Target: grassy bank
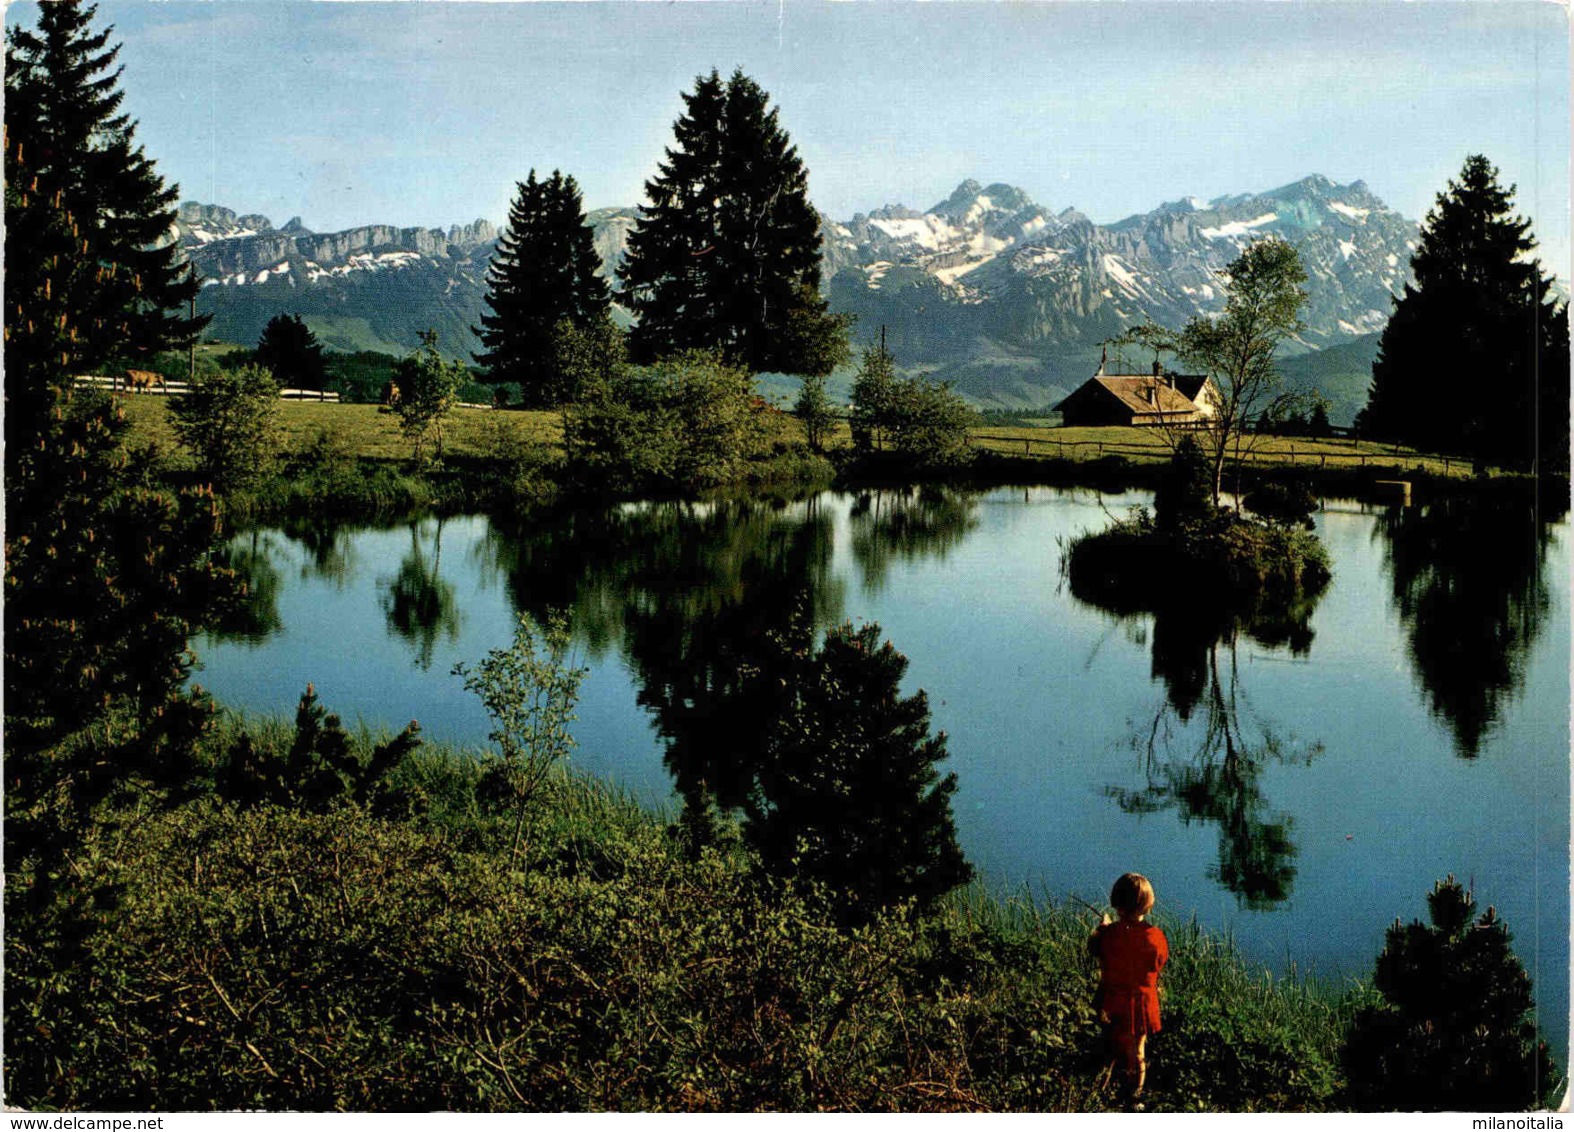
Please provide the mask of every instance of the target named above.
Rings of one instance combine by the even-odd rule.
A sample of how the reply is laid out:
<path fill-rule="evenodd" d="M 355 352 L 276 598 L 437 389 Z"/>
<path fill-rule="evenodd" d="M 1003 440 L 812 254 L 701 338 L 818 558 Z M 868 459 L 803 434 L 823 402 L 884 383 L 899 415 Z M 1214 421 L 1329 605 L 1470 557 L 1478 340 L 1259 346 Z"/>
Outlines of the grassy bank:
<path fill-rule="evenodd" d="M 448 420 L 442 463 L 417 470 L 410 464 L 410 443 L 399 434 L 397 418 L 377 405 L 293 402 L 279 405 L 281 468 L 263 484 L 228 501 L 233 518 L 246 521 L 306 514 L 364 517 L 421 511 L 526 510 L 568 500 L 560 412 L 458 408 Z M 735 487 L 820 487 L 837 475 L 840 482 L 860 486 L 942 479 L 973 483 L 1056 483 L 1114 489 L 1156 486 L 1172 451 L 1154 431 L 1131 428 L 1038 428 L 989 425 L 974 428 L 966 460 L 944 468 L 915 468 L 889 452 L 854 460 L 845 422 L 830 430 L 825 457 L 809 451 L 800 423 L 789 415 L 769 413 L 765 450 L 747 464 Z M 1483 479 L 1467 462 L 1384 445 L 1340 439 L 1262 437 L 1254 457 L 1241 471 L 1226 469 L 1226 488 L 1247 490 L 1267 478 L 1298 476 L 1322 494 L 1386 500 L 1394 496 L 1393 480 L 1408 480 L 1417 496 L 1479 490 L 1483 483 L 1524 479 L 1495 472 Z M 177 443 L 163 396 L 120 397 L 132 425 L 134 443 L 151 447 L 166 474 L 177 480 L 192 475 L 192 459 Z M 577 497 L 597 497 L 580 484 Z"/>
<path fill-rule="evenodd" d="M 288 401 L 279 403 L 277 464 L 264 479 L 224 498 L 229 519 L 241 523 L 301 516 L 364 518 L 427 512 L 450 513 L 481 510 L 516 512 L 578 502 L 603 502 L 616 497 L 594 483 L 573 482 L 563 445 L 563 418 L 561 412 L 458 408 L 446 421 L 442 458 L 418 467 L 411 460 L 411 442 L 400 434 L 397 416 L 376 405 Z M 831 462 L 807 449 L 796 420 L 770 411 L 763 416 L 757 451 L 740 462 L 732 481 L 717 485 L 716 490 L 810 488 L 827 485 L 835 473 Z M 130 421 L 132 446 L 150 451 L 159 471 L 174 483 L 196 482 L 195 461 L 177 440 L 165 397 L 119 397 Z"/>
<path fill-rule="evenodd" d="M 380 405 L 305 401 L 281 401 L 278 416 L 283 451 L 294 451 L 307 447 L 326 434 L 354 458 L 377 461 L 408 461 L 412 444 L 399 433 L 399 418 Z M 453 410 L 446 425 L 445 452 L 460 458 L 488 457 L 496 451 L 500 437 L 528 444 L 540 444 L 561 454 L 562 414 L 544 411 L 500 411 L 463 407 Z M 168 398 L 159 396 L 125 396 L 118 399 L 133 425 L 133 436 L 138 442 L 155 444 L 173 466 L 190 465 L 180 448 L 168 415 Z"/>
<path fill-rule="evenodd" d="M 1431 454 L 1400 445 L 1339 437 L 1317 437 L 1257 436 L 1245 460 L 1249 467 L 1344 472 L 1383 468 L 1415 471 L 1427 476 L 1467 478 L 1474 474 L 1474 464 L 1468 459 Z M 973 443 L 979 449 L 1004 455 L 1060 461 L 1088 462 L 1116 456 L 1137 464 L 1166 463 L 1174 448 L 1157 430 L 1131 427 L 1035 427 L 994 425 L 973 430 Z"/>
<path fill-rule="evenodd" d="M 238 727 L 232 720 L 208 738 L 197 796 L 170 808 L 136 800 L 94 827 L 80 848 L 64 904 L 96 926 L 69 971 L 58 965 L 68 915 L 29 921 L 25 878 L 8 890 L 8 1102 L 28 1107 L 117 1109 L 968 1110 L 1100 1111 L 1118 1106 L 1117 1089 L 1103 1080 L 1102 1038 L 1090 1004 L 1095 975 L 1083 951 L 1090 916 L 1069 905 L 964 890 L 922 920 L 899 908 L 860 930 L 838 930 L 815 891 L 764 878 L 734 839 L 701 849 L 684 844 L 668 824 L 597 781 L 557 774 L 530 806 L 519 852 L 511 854 L 513 817 L 490 804 L 473 753 L 425 746 L 397 766 L 373 802 L 240 806 L 219 788 Z M 1165 1031 L 1151 1045 L 1153 1109 L 1313 1110 L 1338 1104 L 1337 1054 L 1349 1016 L 1369 992 L 1276 979 L 1245 964 L 1226 941 L 1161 915 L 1174 949 L 1165 980 Z M 287 761 L 294 729 L 276 724 L 247 727 L 261 756 Z M 372 740 L 353 744 L 364 762 Z"/>

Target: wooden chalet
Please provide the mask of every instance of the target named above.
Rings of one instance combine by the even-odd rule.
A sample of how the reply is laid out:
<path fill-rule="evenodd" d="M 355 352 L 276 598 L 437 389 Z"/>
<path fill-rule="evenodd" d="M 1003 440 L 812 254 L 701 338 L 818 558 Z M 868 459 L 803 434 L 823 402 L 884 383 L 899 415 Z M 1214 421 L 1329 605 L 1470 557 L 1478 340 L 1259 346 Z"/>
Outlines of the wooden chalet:
<path fill-rule="evenodd" d="M 1213 416 L 1220 402 L 1217 389 L 1207 376 L 1169 373 L 1156 361 L 1148 374 L 1106 374 L 1107 356 L 1094 376 L 1056 406 L 1065 426 L 1146 426 L 1199 424 Z"/>

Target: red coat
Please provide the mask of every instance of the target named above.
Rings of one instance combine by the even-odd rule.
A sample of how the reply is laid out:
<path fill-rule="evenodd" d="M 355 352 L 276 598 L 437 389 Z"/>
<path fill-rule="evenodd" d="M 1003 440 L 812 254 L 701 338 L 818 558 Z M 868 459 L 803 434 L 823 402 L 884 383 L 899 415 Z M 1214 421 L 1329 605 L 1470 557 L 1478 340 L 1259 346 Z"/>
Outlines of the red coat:
<path fill-rule="evenodd" d="M 1160 1032 L 1161 1025 L 1157 987 L 1159 974 L 1168 959 L 1168 943 L 1162 931 L 1149 924 L 1133 920 L 1119 920 L 1098 927 L 1091 946 L 1100 959 L 1101 977 L 1098 1001 L 1102 1015 L 1118 1029 L 1137 1035 Z"/>

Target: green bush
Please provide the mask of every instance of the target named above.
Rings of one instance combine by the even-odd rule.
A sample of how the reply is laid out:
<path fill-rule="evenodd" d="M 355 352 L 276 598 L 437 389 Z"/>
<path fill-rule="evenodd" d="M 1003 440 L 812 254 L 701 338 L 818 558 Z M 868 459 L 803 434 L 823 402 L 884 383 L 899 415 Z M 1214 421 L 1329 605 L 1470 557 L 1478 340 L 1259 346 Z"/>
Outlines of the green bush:
<path fill-rule="evenodd" d="M 395 738 L 377 746 L 364 756 L 358 753 L 336 714 L 331 716 L 318 701 L 313 687 L 309 683 L 296 711 L 294 735 L 286 753 L 260 745 L 244 729 L 235 737 L 215 775 L 218 796 L 244 807 L 269 803 L 321 813 L 351 800 L 384 816 L 406 815 L 422 807 L 419 792 L 390 784 L 391 775 L 419 745 L 419 725 L 413 722 Z"/>
<path fill-rule="evenodd" d="M 170 401 L 170 420 L 181 443 L 192 452 L 201 473 L 220 492 L 252 486 L 266 477 L 274 465 L 278 444 L 278 386 L 272 374 L 262 367 L 249 365 L 233 371 L 198 372 L 188 392 Z"/>
<path fill-rule="evenodd" d="M 694 352 L 647 367 L 618 367 L 612 376 L 593 383 L 567 417 L 568 476 L 584 491 L 616 495 L 697 491 L 745 481 L 750 463 L 768 456 L 762 406 L 749 373 L 726 364 L 713 354 Z"/>
<path fill-rule="evenodd" d="M 1078 596 L 1111 608 L 1145 608 L 1155 599 L 1151 579 L 1165 578 L 1164 599 L 1198 600 L 1204 596 L 1239 607 L 1290 602 L 1322 591 L 1332 576 L 1327 551 L 1313 533 L 1245 520 L 1221 510 L 1208 519 L 1164 531 L 1147 510 L 1140 510 L 1130 518 L 1117 521 L 1104 531 L 1084 534 L 1071 541 L 1065 564 Z"/>
<path fill-rule="evenodd" d="M 1179 442 L 1155 492 L 1154 509 L 1157 523 L 1161 529 L 1172 531 L 1211 518 L 1215 512 L 1212 497 L 1213 478 L 1206 457 L 1194 438 L 1188 435 Z"/>

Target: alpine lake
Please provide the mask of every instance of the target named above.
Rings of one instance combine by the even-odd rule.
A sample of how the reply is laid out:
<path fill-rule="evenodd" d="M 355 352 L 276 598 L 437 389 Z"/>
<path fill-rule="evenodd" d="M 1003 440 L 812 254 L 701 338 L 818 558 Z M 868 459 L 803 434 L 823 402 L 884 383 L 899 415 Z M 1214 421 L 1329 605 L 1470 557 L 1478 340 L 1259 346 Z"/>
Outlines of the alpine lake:
<path fill-rule="evenodd" d="M 769 500 L 632 504 L 514 524 L 476 515 L 375 527 L 304 522 L 237 535 L 229 556 L 251 583 L 248 605 L 218 630 L 195 641 L 199 682 L 227 706 L 252 715 L 290 716 L 308 681 L 346 724 L 393 732 L 415 718 L 425 738 L 481 748 L 490 720 L 451 669 L 509 644 L 519 614 L 568 610 L 583 681 L 572 763 L 672 817 L 701 780 L 724 804 L 749 787 L 739 743 L 738 674 L 798 610 L 818 627 L 873 621 L 910 661 L 903 691 L 926 690 L 934 729 L 946 731 L 959 842 L 994 893 L 1102 903 L 1115 876 L 1134 869 L 1154 880 L 1161 922 L 1199 921 L 1264 968 L 1330 980 L 1370 976 L 1390 923 L 1424 917 L 1431 885 L 1452 873 L 1503 916 L 1532 980 L 1545 1037 L 1566 1064 L 1569 1020 L 1570 641 L 1568 520 L 1494 498 L 1455 497 L 1409 508 L 1329 499 L 1315 518 L 1335 576 L 1317 600 L 1270 619 L 1230 616 L 1187 594 L 1107 610 L 1080 600 L 1060 566 L 1066 542 L 1152 500 L 1146 493 L 1036 487 L 967 491 L 934 487 Z"/>

